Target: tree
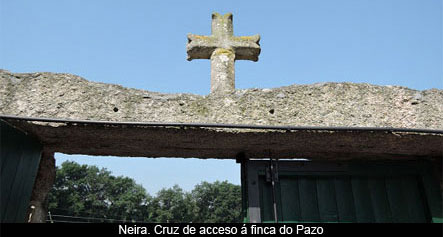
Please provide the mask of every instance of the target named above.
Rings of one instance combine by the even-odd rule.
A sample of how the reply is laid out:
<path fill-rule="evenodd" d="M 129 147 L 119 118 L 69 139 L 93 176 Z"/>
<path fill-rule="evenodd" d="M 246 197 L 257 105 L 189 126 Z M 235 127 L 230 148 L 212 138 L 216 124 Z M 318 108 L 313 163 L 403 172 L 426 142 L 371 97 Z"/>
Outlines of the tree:
<path fill-rule="evenodd" d="M 217 181 L 213 183 L 203 182 L 195 187 L 192 193 L 193 198 L 197 204 L 197 206 L 195 217 L 195 222 L 226 223 L 236 223 L 241 222 L 241 190 L 240 186 L 229 183 L 226 181 L 223 182 Z"/>
<path fill-rule="evenodd" d="M 196 204 L 192 197 L 189 193 L 185 193 L 178 185 L 174 185 L 172 188 L 160 190 L 150 204 L 150 212 L 154 215 L 149 217 L 156 222 L 194 222 L 194 211 L 196 208 Z"/>
<path fill-rule="evenodd" d="M 196 186 L 192 192 L 186 192 L 177 185 L 160 190 L 155 197 L 151 197 L 142 186 L 136 184 L 134 180 L 127 177 L 115 177 L 105 169 L 100 169 L 95 166 L 80 165 L 74 162 L 66 162 L 56 169 L 56 178 L 54 186 L 49 195 L 49 210 L 55 220 L 73 222 L 119 222 L 123 221 L 162 222 L 209 222 L 220 223 L 241 221 L 241 190 L 239 185 L 230 184 L 226 181 L 222 182 L 217 181 L 213 183 L 204 182 Z"/>
<path fill-rule="evenodd" d="M 66 221 L 108 222 L 113 220 L 138 221 L 149 221 L 145 219 L 147 206 L 151 198 L 146 192 L 143 187 L 135 183 L 132 179 L 125 177 L 118 177 L 112 176 L 110 172 L 105 169 L 99 169 L 95 166 L 80 165 L 74 162 L 64 162 L 56 171 L 56 179 L 53 189 L 49 195 L 49 206 L 48 210 L 53 214 Z M 68 216 L 76 216 L 77 218 L 71 218 Z"/>

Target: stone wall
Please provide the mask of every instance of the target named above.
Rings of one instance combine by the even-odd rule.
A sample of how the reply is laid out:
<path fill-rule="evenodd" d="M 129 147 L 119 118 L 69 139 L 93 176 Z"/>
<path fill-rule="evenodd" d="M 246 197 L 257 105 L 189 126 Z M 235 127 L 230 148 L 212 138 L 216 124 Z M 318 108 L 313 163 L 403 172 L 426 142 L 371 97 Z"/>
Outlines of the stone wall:
<path fill-rule="evenodd" d="M 384 127 L 409 128 L 443 129 L 443 90 L 435 89 L 420 91 L 398 86 L 379 86 L 367 84 L 345 83 L 326 83 L 307 85 L 294 85 L 270 89 L 244 89 L 222 96 L 210 95 L 204 96 L 189 94 L 164 94 L 142 90 L 126 88 L 118 85 L 90 82 L 76 75 L 57 73 L 11 73 L 0 69 L 0 114 L 9 115 L 90 120 L 158 122 L 217 123 L 247 124 L 264 125 L 319 126 Z"/>

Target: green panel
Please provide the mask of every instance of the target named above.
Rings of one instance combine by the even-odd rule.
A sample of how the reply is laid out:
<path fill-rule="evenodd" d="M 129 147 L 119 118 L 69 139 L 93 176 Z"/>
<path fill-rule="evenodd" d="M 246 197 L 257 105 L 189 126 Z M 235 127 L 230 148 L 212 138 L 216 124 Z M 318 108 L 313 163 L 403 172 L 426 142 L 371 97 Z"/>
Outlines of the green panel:
<path fill-rule="evenodd" d="M 334 179 L 335 183 L 336 195 L 337 207 L 339 222 L 356 222 L 357 219 L 355 213 L 355 208 L 353 194 L 351 181 L 350 177 L 346 176 L 340 176 Z"/>
<path fill-rule="evenodd" d="M 40 160 L 42 147 L 37 140 L 10 126 L 4 122 L 0 120 L 0 131 L 1 135 L 0 146 L 1 174 L 0 197 L 0 222 L 24 222 L 32 191 Z"/>
<path fill-rule="evenodd" d="M 426 201 L 429 207 L 429 211 L 431 216 L 431 221 L 435 223 L 443 223 L 442 197 L 440 191 L 439 186 L 436 181 L 430 174 L 427 174 L 422 177 L 422 182 L 426 196 Z"/>
<path fill-rule="evenodd" d="M 16 211 L 16 220 L 21 220 L 25 217 L 30 200 L 32 194 L 32 190 L 34 185 L 36 176 L 38 171 L 39 164 L 41 156 L 41 144 L 34 142 L 30 142 L 26 148 L 23 154 L 25 163 L 24 164 L 23 170 L 20 170 L 21 176 L 24 174 L 28 174 L 22 181 L 21 186 L 18 187 L 20 195 L 17 201 L 19 207 Z"/>
<path fill-rule="evenodd" d="M 299 180 L 298 184 L 299 186 L 300 208 L 301 220 L 305 222 L 316 222 L 320 221 L 320 216 L 318 208 L 317 193 L 317 188 L 316 181 L 315 177 L 299 176 Z"/>
<path fill-rule="evenodd" d="M 282 209 L 282 221 L 299 221 L 302 219 L 301 214 L 299 193 L 299 189 L 297 180 L 295 176 L 281 176 L 280 179 L 281 201 L 280 203 L 285 205 Z"/>
<path fill-rule="evenodd" d="M 342 165 L 342 169 L 333 168 L 328 170 L 328 166 L 318 166 L 318 171 L 313 170 L 311 165 L 308 172 L 290 163 L 286 168 L 283 161 L 280 167 L 286 169 L 280 172 L 280 180 L 276 188 L 276 198 L 278 205 L 279 221 L 292 222 L 375 222 L 383 223 L 398 222 L 442 222 L 442 200 L 439 186 L 435 178 L 431 176 L 431 170 L 429 164 L 424 162 L 352 162 Z M 260 202 L 262 221 L 267 222 L 274 220 L 272 201 L 272 188 L 270 183 L 266 183 L 262 172 L 260 183 Z"/>
<path fill-rule="evenodd" d="M 336 199 L 334 179 L 330 177 L 319 177 L 317 180 L 317 192 L 318 206 L 320 217 L 321 222 L 337 222 L 338 220 L 337 203 Z"/>
<path fill-rule="evenodd" d="M 27 170 L 26 160 L 26 153 L 25 146 L 23 146 L 22 150 L 18 152 L 16 157 L 11 157 L 11 159 L 17 159 L 18 161 L 17 165 L 11 169 L 11 174 L 12 178 L 12 184 L 10 188 L 7 192 L 9 197 L 6 203 L 6 209 L 5 216 L 12 220 L 17 220 L 17 215 L 22 213 L 17 213 L 17 209 L 20 209 L 20 204 L 19 202 L 21 198 L 22 188 L 26 180 L 26 176 L 24 175 Z"/>
<path fill-rule="evenodd" d="M 2 166 L 1 165 L 0 184 L 0 221 L 5 219 L 6 210 L 9 206 L 7 205 L 10 199 L 11 195 L 12 186 L 14 185 L 14 180 L 24 149 L 21 149 L 22 142 L 19 135 L 18 137 L 15 130 L 10 127 L 5 125 L 1 120 L 0 122 L 0 132 L 1 138 L 0 143 L 0 158 Z"/>
<path fill-rule="evenodd" d="M 370 192 L 368 185 L 368 177 L 356 176 L 352 178 L 351 182 L 352 186 L 353 194 L 356 213 L 357 222 L 370 223 L 375 221 L 372 205 L 372 202 Z"/>
<path fill-rule="evenodd" d="M 260 196 L 261 210 L 261 214 L 262 222 L 273 222 L 274 220 L 273 200 L 272 193 L 272 187 L 271 183 L 267 182 L 266 183 L 266 178 L 263 176 L 259 176 L 259 182 Z"/>
<path fill-rule="evenodd" d="M 404 193 L 402 187 L 402 177 L 386 177 L 386 184 L 387 194 L 392 215 L 392 222 L 396 223 L 398 222 L 402 223 L 409 222 L 409 215 L 407 207 L 406 196 L 409 193 Z"/>
<path fill-rule="evenodd" d="M 427 221 L 425 210 L 423 203 L 424 203 L 423 195 L 421 195 L 419 191 L 419 187 L 416 176 L 407 176 L 402 179 L 402 188 L 404 191 L 407 210 L 409 214 L 409 222 L 416 223 L 423 223 Z"/>
<path fill-rule="evenodd" d="M 369 177 L 368 184 L 371 196 L 373 210 L 374 212 L 375 222 L 382 223 L 388 223 L 392 222 L 392 216 L 388 199 L 387 195 L 385 179 L 382 177 Z"/>

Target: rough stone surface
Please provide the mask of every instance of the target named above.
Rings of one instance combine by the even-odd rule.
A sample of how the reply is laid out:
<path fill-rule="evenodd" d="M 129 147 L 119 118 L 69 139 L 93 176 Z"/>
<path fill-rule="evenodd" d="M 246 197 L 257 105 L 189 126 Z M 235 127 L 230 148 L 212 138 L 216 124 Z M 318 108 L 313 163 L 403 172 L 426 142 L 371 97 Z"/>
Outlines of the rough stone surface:
<path fill-rule="evenodd" d="M 28 218 L 28 222 L 33 223 L 45 223 L 47 214 L 48 195 L 52 187 L 55 180 L 56 172 L 54 154 L 53 152 L 46 152 L 48 151 L 42 153 L 42 156 L 40 161 L 39 168 L 35 181 L 27 214 Z"/>
<path fill-rule="evenodd" d="M 234 64 L 235 60 L 248 60 L 257 61 L 261 50 L 259 45 L 260 35 L 237 37 L 233 35 L 233 17 L 231 13 L 223 15 L 216 13 L 212 14 L 212 15 L 212 21 L 211 36 L 205 36 L 188 34 L 188 42 L 187 46 L 188 60 L 197 59 L 211 59 L 211 93 L 221 95 L 233 92 L 235 88 L 235 81 Z"/>
<path fill-rule="evenodd" d="M 235 68 L 234 70 L 235 53 L 230 50 L 221 49 L 219 48 L 214 51 L 211 57 L 211 93 L 217 93 L 221 95 L 231 93 L 235 90 Z"/>
<path fill-rule="evenodd" d="M 250 158 L 310 158 L 316 160 L 383 159 L 421 159 L 440 158 L 443 153 L 443 134 L 424 134 L 412 132 L 360 131 L 342 132 L 302 130 L 298 131 L 214 129 L 198 128 L 131 126 L 126 125 L 71 123 L 49 123 L 18 121 L 8 119 L 7 122 L 31 135 L 35 135 L 44 145 L 47 150 L 69 154 L 106 155 L 129 157 L 166 157 L 234 159 L 240 154 L 244 154 Z"/>
<path fill-rule="evenodd" d="M 340 83 L 328 83 L 309 85 L 295 85 L 272 89 L 256 89 L 238 90 L 224 96 L 203 96 L 188 94 L 165 94 L 126 88 L 118 85 L 90 82 L 75 75 L 55 73 L 12 73 L 0 70 L 0 114 L 31 117 L 41 117 L 77 120 L 149 122 L 214 123 L 263 125 L 317 126 L 380 127 L 442 129 L 443 91 L 434 89 L 423 91 L 418 91 L 396 86 L 378 86 L 366 84 Z M 72 154 L 154 157 L 234 158 L 242 152 L 253 158 L 273 157 L 278 158 L 349 159 L 361 158 L 368 159 L 394 159 L 441 158 L 443 151 L 443 134 L 422 134 L 413 132 L 359 131 L 350 132 L 316 131 L 285 131 L 250 129 L 229 129 L 131 126 L 110 124 L 98 125 L 79 123 L 50 123 L 7 120 L 11 124 L 38 138 L 48 151 Z"/>
<path fill-rule="evenodd" d="M 434 89 L 419 91 L 397 86 L 379 86 L 367 84 L 343 83 L 325 83 L 309 85 L 294 85 L 271 89 L 244 89 L 222 96 L 209 95 L 205 96 L 189 94 L 166 94 L 126 88 L 118 85 L 90 82 L 76 75 L 57 73 L 12 73 L 0 70 L 0 114 L 21 116 L 113 121 L 166 122 L 246 124 L 265 125 L 318 126 L 382 127 L 443 129 L 443 90 Z"/>
<path fill-rule="evenodd" d="M 236 55 L 236 60 L 247 60 L 258 61 L 258 57 L 261 51 L 259 43 L 260 37 L 258 34 L 253 36 L 240 36 L 238 37 L 233 35 L 233 17 L 231 13 L 223 15 L 216 13 L 212 14 L 211 36 L 205 36 L 192 34 L 188 34 L 188 42 L 187 46 L 188 60 L 199 59 L 210 59 L 211 56 L 214 50 L 218 48 L 230 49 L 234 51 Z"/>

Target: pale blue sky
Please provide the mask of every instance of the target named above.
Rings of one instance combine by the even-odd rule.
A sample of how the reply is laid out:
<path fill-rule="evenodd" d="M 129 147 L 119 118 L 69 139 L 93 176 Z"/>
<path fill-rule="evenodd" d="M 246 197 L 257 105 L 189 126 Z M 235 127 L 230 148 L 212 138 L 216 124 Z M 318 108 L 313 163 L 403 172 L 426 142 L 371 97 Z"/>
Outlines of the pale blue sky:
<path fill-rule="evenodd" d="M 211 13 L 217 11 L 221 13 L 232 12 L 234 16 L 234 35 L 261 34 L 262 53 L 258 62 L 240 61 L 236 62 L 236 88 L 263 88 L 331 81 L 363 82 L 381 85 L 399 85 L 416 89 L 443 88 L 442 33 L 442 0 L 353 0 L 227 1 L 135 1 L 96 1 L 62 0 L 46 1 L 0 0 L 0 68 L 15 72 L 30 72 L 45 71 L 77 74 L 89 80 L 123 85 L 129 87 L 169 93 L 184 92 L 204 95 L 210 91 L 210 65 L 208 60 L 186 61 L 186 33 L 210 34 Z M 69 159 L 84 163 L 106 167 L 118 175 L 133 177 L 152 194 L 162 187 L 169 187 L 176 183 L 188 190 L 201 181 L 226 180 L 239 184 L 239 166 L 232 160 L 223 161 L 207 160 L 120 158 L 75 156 L 71 157 L 57 154 L 57 162 Z"/>

